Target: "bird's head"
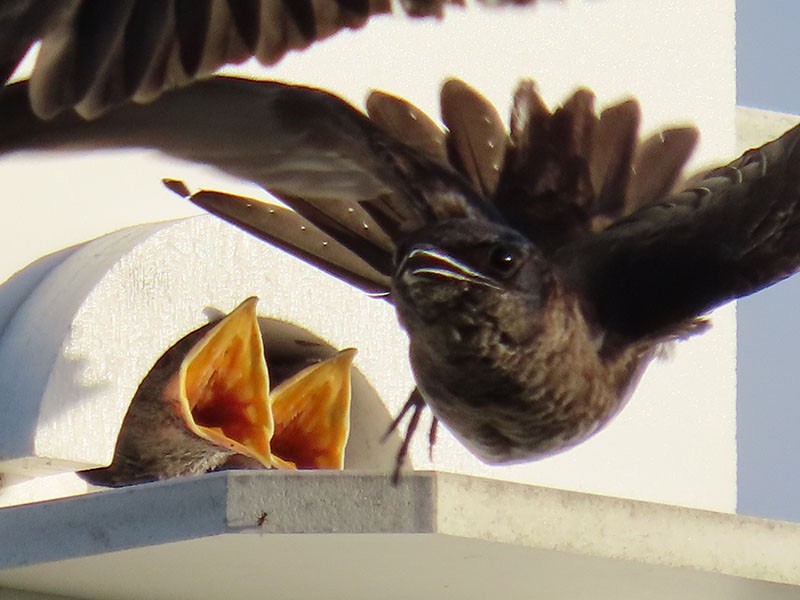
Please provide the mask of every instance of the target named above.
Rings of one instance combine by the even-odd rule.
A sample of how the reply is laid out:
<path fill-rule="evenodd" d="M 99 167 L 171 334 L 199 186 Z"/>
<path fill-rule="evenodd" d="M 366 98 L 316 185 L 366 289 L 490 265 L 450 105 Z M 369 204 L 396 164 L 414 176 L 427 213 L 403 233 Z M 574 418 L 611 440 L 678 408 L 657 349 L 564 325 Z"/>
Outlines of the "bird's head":
<path fill-rule="evenodd" d="M 468 327 L 488 319 L 506 319 L 506 310 L 523 316 L 536 312 L 544 303 L 552 277 L 548 264 L 531 241 L 515 230 L 495 223 L 468 219 L 452 219 L 423 229 L 411 237 L 400 247 L 396 256 L 392 288 L 392 295 L 401 321 L 412 334 L 416 325 L 429 326 L 445 320 L 455 326 L 454 319 L 461 320 L 460 326 Z"/>

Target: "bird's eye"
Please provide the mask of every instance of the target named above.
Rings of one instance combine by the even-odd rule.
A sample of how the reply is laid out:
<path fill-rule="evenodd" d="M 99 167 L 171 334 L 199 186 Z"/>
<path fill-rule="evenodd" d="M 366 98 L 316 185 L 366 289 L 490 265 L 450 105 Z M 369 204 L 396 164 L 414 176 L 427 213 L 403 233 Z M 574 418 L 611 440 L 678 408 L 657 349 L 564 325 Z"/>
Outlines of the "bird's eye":
<path fill-rule="evenodd" d="M 490 251 L 488 258 L 488 265 L 495 274 L 503 277 L 507 277 L 513 274 L 519 265 L 520 259 L 520 253 L 518 249 L 512 246 L 505 244 L 496 244 Z"/>

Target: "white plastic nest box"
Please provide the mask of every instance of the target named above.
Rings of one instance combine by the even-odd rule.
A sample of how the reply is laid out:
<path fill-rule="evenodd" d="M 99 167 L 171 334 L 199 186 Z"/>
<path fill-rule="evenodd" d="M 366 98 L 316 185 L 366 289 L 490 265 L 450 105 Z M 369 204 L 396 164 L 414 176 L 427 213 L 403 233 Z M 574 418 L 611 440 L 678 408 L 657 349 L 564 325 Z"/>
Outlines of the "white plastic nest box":
<path fill-rule="evenodd" d="M 0 340 L 0 454 L 0 471 L 32 476 L 101 466 L 110 463 L 122 420 L 141 380 L 164 351 L 187 333 L 230 310 L 251 294 L 259 297 L 258 313 L 262 318 L 267 352 L 298 352 L 314 340 L 337 348 L 359 348 L 354 379 L 353 420 L 347 455 L 348 466 L 389 469 L 396 444 L 380 444 L 380 436 L 413 387 L 407 359 L 406 341 L 388 302 L 376 300 L 210 216 L 177 221 L 143 225 L 125 229 L 41 259 L 13 277 L 0 290 L 0 324 L 5 324 Z"/>

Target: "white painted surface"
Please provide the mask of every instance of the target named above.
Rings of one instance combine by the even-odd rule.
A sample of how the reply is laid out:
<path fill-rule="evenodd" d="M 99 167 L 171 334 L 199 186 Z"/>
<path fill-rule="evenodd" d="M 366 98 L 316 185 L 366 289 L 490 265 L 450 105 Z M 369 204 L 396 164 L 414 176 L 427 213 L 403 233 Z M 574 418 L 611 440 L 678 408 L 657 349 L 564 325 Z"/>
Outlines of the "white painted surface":
<path fill-rule="evenodd" d="M 535 76 L 546 98 L 555 103 L 580 83 L 596 89 L 600 106 L 632 93 L 643 102 L 645 130 L 676 122 L 698 124 L 704 136 L 697 164 L 732 157 L 734 149 L 734 0 L 679 0 L 655 5 L 634 0 L 606 0 L 599 2 L 541 3 L 534 9 L 495 13 L 451 11 L 444 23 L 413 23 L 399 19 L 379 20 L 354 34 L 342 34 L 304 53 L 290 56 L 275 69 L 258 71 L 261 76 L 325 86 L 360 104 L 368 88 L 376 87 L 399 93 L 434 113 L 442 77 L 457 74 L 477 87 L 502 108 L 507 106 L 517 78 Z M 735 324 L 732 306 L 716 313 L 712 332 L 679 347 L 670 360 L 651 367 L 631 404 L 609 428 L 588 443 L 564 455 L 534 464 L 505 468 L 486 468 L 445 438 L 437 450 L 434 465 L 439 468 L 581 490 L 723 510 L 735 508 Z M 195 213 L 193 209 L 160 188 L 161 177 L 185 178 L 191 185 L 260 194 L 204 169 L 190 168 L 148 153 L 128 152 L 78 158 L 21 156 L 0 159 L 0 174 L 9 197 L 6 230 L 0 241 L 0 277 L 7 277 L 43 255 L 126 225 Z M 426 464 L 422 442 L 413 454 L 415 465 Z M 231 290 L 231 307 L 249 292 Z M 403 377 L 405 367 L 392 368 L 391 377 Z M 281 286 L 293 286 L 297 279 L 291 274 Z M 348 311 L 347 326 L 355 322 L 356 312 Z M 358 360 L 382 360 L 364 356 L 365 339 Z M 119 403 L 111 410 L 119 416 Z"/>
<path fill-rule="evenodd" d="M 62 497 L 85 494 L 91 487 L 75 473 L 70 472 L 32 477 L 15 473 L 3 473 L 0 482 L 2 489 L 0 496 L 0 507 L 26 504 L 56 497 Z M 5 600 L 1 594 L 0 600 Z"/>
<path fill-rule="evenodd" d="M 138 600 L 142 598 L 185 600 L 315 597 L 322 589 L 329 598 L 430 598 L 470 600 L 497 596 L 504 599 L 597 600 L 642 599 L 731 600 L 735 599 L 790 600 L 800 595 L 800 525 L 445 474 L 419 473 L 402 479 L 396 488 L 385 477 L 352 473 L 231 472 L 147 485 L 0 512 L 0 535 L 18 540 L 16 556 L 0 555 L 0 599 L 3 586 L 101 600 Z"/>

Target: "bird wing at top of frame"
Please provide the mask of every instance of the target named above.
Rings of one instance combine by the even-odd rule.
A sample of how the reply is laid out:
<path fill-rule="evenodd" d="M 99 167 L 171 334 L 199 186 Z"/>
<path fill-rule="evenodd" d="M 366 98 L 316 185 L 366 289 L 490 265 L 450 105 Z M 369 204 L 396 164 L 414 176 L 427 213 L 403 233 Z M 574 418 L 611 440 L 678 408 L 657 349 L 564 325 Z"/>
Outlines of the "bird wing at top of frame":
<path fill-rule="evenodd" d="M 6 82 L 33 43 L 41 40 L 41 47 L 31 78 L 31 101 L 37 116 L 49 118 L 66 108 L 75 107 L 84 117 L 94 117 L 113 105 L 130 98 L 140 101 L 152 99 L 164 90 L 210 74 L 225 64 L 241 62 L 253 56 L 263 64 L 274 64 L 288 51 L 304 48 L 343 29 L 362 27 L 371 16 L 392 11 L 392 0 L 165 0 L 157 2 L 137 0 L 6 0 L 0 3 L 0 74 Z M 442 16 L 445 4 L 464 4 L 456 0 L 403 0 L 400 4 L 409 16 Z M 484 4 L 528 4 L 536 0 L 488 1 Z"/>

